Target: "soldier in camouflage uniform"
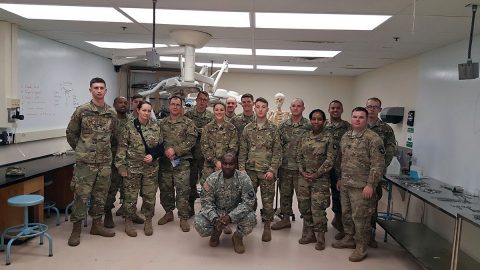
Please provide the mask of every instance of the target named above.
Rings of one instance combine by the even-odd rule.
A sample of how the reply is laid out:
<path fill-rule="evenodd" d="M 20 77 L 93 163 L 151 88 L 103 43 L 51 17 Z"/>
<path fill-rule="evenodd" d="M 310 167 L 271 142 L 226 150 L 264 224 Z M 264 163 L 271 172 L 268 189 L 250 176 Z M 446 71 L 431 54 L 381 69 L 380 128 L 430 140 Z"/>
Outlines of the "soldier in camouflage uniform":
<path fill-rule="evenodd" d="M 160 201 L 166 213 L 158 222 L 159 225 L 163 225 L 169 222 L 173 221 L 173 210 L 177 207 L 182 231 L 187 232 L 191 229 L 187 220 L 190 216 L 190 207 L 188 202 L 190 191 L 189 176 L 190 178 L 190 161 L 192 158 L 191 148 L 195 145 L 197 134 L 196 127 L 192 120 L 182 115 L 182 99 L 178 96 L 172 96 L 169 100 L 169 105 L 170 115 L 162 119 L 159 124 L 164 137 L 165 157 L 160 159 L 159 181 L 160 195 Z"/>
<path fill-rule="evenodd" d="M 252 122 L 255 118 L 255 116 L 253 108 L 253 102 L 254 100 L 253 95 L 247 93 L 247 94 L 242 95 L 241 99 L 241 103 L 243 110 L 242 114 L 233 117 L 230 121 L 235 127 L 236 127 L 239 138 L 242 136 L 243 130 L 247 124 Z"/>
<path fill-rule="evenodd" d="M 136 214 L 136 209 L 138 194 L 141 188 L 142 206 L 141 210 L 145 217 L 144 233 L 148 236 L 153 235 L 152 220 L 155 208 L 156 194 L 158 187 L 158 176 L 159 164 L 156 159 L 163 154 L 163 149 L 156 151 L 152 150 L 163 143 L 163 137 L 159 126 L 154 122 L 150 120 L 152 108 L 151 103 L 142 101 L 137 105 L 137 112 L 138 118 L 132 121 L 128 121 L 126 128 L 121 139 L 116 158 L 116 165 L 121 175 L 125 177 L 124 182 L 125 199 L 124 200 L 125 222 L 125 232 L 132 237 L 136 237 L 137 234 L 133 226 L 132 221 Z"/>
<path fill-rule="evenodd" d="M 255 212 L 253 208 L 256 199 L 251 181 L 247 175 L 235 169 L 237 165 L 236 158 L 234 153 L 227 153 L 222 156 L 221 163 L 222 170 L 211 174 L 203 185 L 204 195 L 202 198 L 202 207 L 199 213 L 195 216 L 194 227 L 202 237 L 211 236 L 210 241 L 210 246 L 214 247 L 218 246 L 221 233 L 223 229 L 231 223 L 237 224 L 237 229 L 232 238 L 235 252 L 240 253 L 244 253 L 243 237 L 251 233 L 256 223 Z"/>
<path fill-rule="evenodd" d="M 193 159 L 191 160 L 190 169 L 190 193 L 189 197 L 190 215 L 191 216 L 195 215 L 194 208 L 194 203 L 196 198 L 198 197 L 197 192 L 197 188 L 196 186 L 203 174 L 202 173 L 204 162 L 204 157 L 202 153 L 201 147 L 201 143 L 200 143 L 202 131 L 205 125 L 212 121 L 213 117 L 212 112 L 208 111 L 207 108 L 209 101 L 209 97 L 208 93 L 204 91 L 200 91 L 197 95 L 196 100 L 196 105 L 190 110 L 185 113 L 185 116 L 191 119 L 194 123 L 197 129 L 198 134 L 196 143 L 192 150 Z"/>
<path fill-rule="evenodd" d="M 330 133 L 324 130 L 325 114 L 322 110 L 316 109 L 309 114 L 312 130 L 303 135 L 299 144 L 296 158 L 298 169 L 300 173 L 298 181 L 298 206 L 303 217 L 303 227 L 302 236 L 299 240 L 299 244 L 305 244 L 317 242 L 315 248 L 322 251 L 325 247 L 325 232 L 327 232 L 327 223 L 326 210 L 330 204 L 330 190 L 329 171 L 333 168 L 336 154 L 335 144 Z M 319 232 L 316 238 L 314 231 Z"/>
<path fill-rule="evenodd" d="M 225 119 L 228 121 L 230 121 L 235 115 L 236 117 L 235 110 L 237 107 L 237 100 L 233 97 L 228 97 L 226 100 L 226 108 Z"/>
<path fill-rule="evenodd" d="M 266 242 L 271 241 L 271 230 L 270 225 L 274 215 L 273 204 L 275 193 L 275 180 L 278 169 L 282 161 L 282 152 L 278 129 L 275 124 L 269 121 L 266 117 L 268 110 L 268 101 L 263 98 L 258 98 L 255 102 L 255 112 L 256 116 L 255 121 L 247 125 L 243 131 L 240 145 L 239 162 L 239 169 L 247 173 L 252 181 L 255 192 L 260 187 L 263 210 L 262 218 L 265 222 L 262 237 L 262 241 Z"/>
<path fill-rule="evenodd" d="M 143 96 L 139 95 L 140 94 L 136 94 L 131 97 L 130 108 L 131 109 L 127 115 L 128 121 L 132 121 L 138 117 L 136 109 L 139 103 L 144 100 Z M 123 181 L 122 179 L 118 187 L 120 193 L 120 199 L 121 205 L 117 211 L 115 215 L 124 217 L 125 216 L 123 204 L 124 196 Z M 108 197 L 107 198 L 107 203 L 112 202 L 112 207 L 115 200 L 116 191 L 111 190 L 114 188 L 113 183 L 110 188 Z M 142 218 L 136 214 L 132 222 L 139 224 L 143 224 L 144 222 L 143 218 Z M 113 222 L 110 224 L 104 225 L 107 227 L 107 225 L 113 226 L 108 228 L 113 228 L 114 226 Z M 125 126 L 122 128 L 126 128 L 126 124 Z M 111 199 L 113 195 L 113 200 Z"/>
<path fill-rule="evenodd" d="M 67 244 L 71 246 L 76 246 L 80 244 L 81 223 L 85 216 L 87 210 L 86 205 L 90 195 L 92 203 L 89 213 L 93 220 L 90 234 L 108 237 L 113 237 L 115 233 L 105 229 L 102 223 L 102 216 L 104 212 L 105 202 L 110 184 L 110 179 L 112 159 L 111 141 L 113 136 L 118 136 L 116 128 L 117 124 L 116 111 L 105 103 L 104 98 L 107 91 L 105 81 L 100 78 L 93 78 L 90 82 L 90 90 L 93 99 L 88 103 L 78 106 L 72 116 L 66 131 L 67 143 L 75 150 L 76 164 L 72 186 L 75 196 L 72 212 L 70 219 L 73 224 L 73 228 Z"/>
<path fill-rule="evenodd" d="M 382 140 L 376 133 L 367 128 L 367 121 L 368 113 L 366 108 L 358 107 L 352 110 L 352 130 L 346 132 L 342 138 L 340 145 L 341 147 L 340 152 L 342 160 L 341 167 L 341 180 L 337 182 L 337 187 L 341 192 L 342 215 L 345 237 L 331 245 L 335 248 L 356 248 L 349 258 L 350 261 L 355 262 L 363 260 L 367 255 L 367 246 L 370 239 L 370 223 L 371 217 L 374 211 L 375 199 L 374 191 L 383 174 L 385 161 L 384 160 L 385 151 Z"/>
<path fill-rule="evenodd" d="M 281 213 L 282 219 L 271 226 L 272 230 L 278 230 L 291 227 L 290 218 L 293 214 L 292 205 L 292 201 L 294 192 L 298 195 L 298 182 L 299 174 L 297 162 L 297 146 L 303 135 L 311 129 L 310 121 L 303 116 L 303 112 L 305 108 L 303 100 L 299 98 L 295 98 L 291 103 L 290 108 L 290 118 L 279 125 L 279 131 L 282 148 L 282 164 L 278 172 L 279 179 L 277 184 L 279 185 L 280 193 Z"/>
<path fill-rule="evenodd" d="M 335 146 L 336 151 L 339 151 L 340 147 L 340 142 L 341 138 L 347 131 L 351 129 L 350 123 L 340 118 L 343 112 L 343 105 L 339 100 L 334 100 L 330 102 L 328 111 L 330 116 L 330 118 L 325 125 L 325 131 L 329 132 L 332 136 L 333 142 Z M 342 213 L 340 197 L 340 193 L 336 187 L 337 182 L 340 177 L 340 167 L 341 161 L 337 154 L 334 167 L 330 172 L 331 189 L 332 197 L 332 210 L 334 213 L 334 217 L 331 223 L 338 232 L 335 236 L 335 239 L 338 240 L 343 239 L 344 235 L 342 220 Z"/>
<path fill-rule="evenodd" d="M 366 108 L 369 113 L 368 120 L 368 128 L 370 129 L 379 135 L 383 141 L 385 149 L 385 169 L 383 173 L 384 175 L 386 173 L 386 169 L 389 165 L 395 154 L 396 146 L 397 143 L 393 129 L 387 124 L 382 121 L 378 116 L 382 109 L 381 99 L 374 97 L 368 99 L 366 104 Z M 382 188 L 381 184 L 378 184 L 375 193 L 375 210 L 372 216 L 371 223 L 372 230 L 371 231 L 371 239 L 369 243 L 369 247 L 377 248 L 378 245 L 375 239 L 375 235 L 376 227 L 378 203 L 382 196 Z"/>
<path fill-rule="evenodd" d="M 214 105 L 214 120 L 207 124 L 203 129 L 201 141 L 201 149 L 205 159 L 203 170 L 203 175 L 201 181 L 202 186 L 208 176 L 215 171 L 221 170 L 221 159 L 225 153 L 230 152 L 236 153 L 238 146 L 238 138 L 237 131 L 234 125 L 225 120 L 225 111 L 226 107 L 225 104 L 219 102 Z"/>
<path fill-rule="evenodd" d="M 112 211 L 118 190 L 120 189 L 122 195 L 121 199 L 123 199 L 123 180 L 113 162 L 112 163 L 111 182 L 109 190 L 107 196 L 105 204 L 105 211 L 104 226 L 107 228 L 114 228 L 115 225 L 113 220 Z M 120 131 L 126 130 L 127 118 L 126 114 L 128 102 L 126 98 L 122 96 L 120 96 L 114 99 L 113 106 L 117 113 L 118 123 L 117 121 L 118 127 L 116 128 Z M 113 136 L 111 145 L 112 149 L 112 159 L 114 158 L 117 152 L 118 142 L 117 138 Z"/>

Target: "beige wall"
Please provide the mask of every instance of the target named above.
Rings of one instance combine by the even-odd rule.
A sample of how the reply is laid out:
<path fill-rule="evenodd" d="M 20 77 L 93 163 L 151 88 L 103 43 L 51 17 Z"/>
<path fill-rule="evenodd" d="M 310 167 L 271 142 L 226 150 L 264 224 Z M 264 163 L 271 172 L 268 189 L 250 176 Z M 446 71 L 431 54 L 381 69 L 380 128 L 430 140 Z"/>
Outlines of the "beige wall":
<path fill-rule="evenodd" d="M 415 105 L 418 86 L 418 57 L 414 57 L 381 68 L 377 70 L 356 77 L 354 81 L 354 88 L 352 101 L 355 106 L 365 106 L 366 100 L 370 97 L 377 97 L 382 100 L 382 107 L 405 107 L 405 112 L 403 121 L 397 124 L 391 124 L 396 136 L 399 146 L 405 146 L 407 134 L 406 118 L 408 111 L 415 110 Z"/>
<path fill-rule="evenodd" d="M 352 106 L 351 99 L 354 79 L 351 77 L 292 75 L 266 74 L 240 73 L 225 73 L 219 84 L 219 88 L 235 91 L 241 94 L 250 93 L 256 98 L 261 96 L 267 99 L 269 103 L 270 110 L 275 110 L 274 95 L 279 92 L 285 94 L 286 98 L 285 102 L 282 108 L 283 111 L 288 111 L 290 103 L 294 97 L 298 97 L 303 99 L 306 107 L 304 115 L 307 116 L 310 111 L 319 107 L 327 113 L 328 105 L 331 100 L 337 99 L 342 101 L 346 110 L 350 110 Z M 241 106 L 237 106 L 237 111 L 241 112 Z"/>

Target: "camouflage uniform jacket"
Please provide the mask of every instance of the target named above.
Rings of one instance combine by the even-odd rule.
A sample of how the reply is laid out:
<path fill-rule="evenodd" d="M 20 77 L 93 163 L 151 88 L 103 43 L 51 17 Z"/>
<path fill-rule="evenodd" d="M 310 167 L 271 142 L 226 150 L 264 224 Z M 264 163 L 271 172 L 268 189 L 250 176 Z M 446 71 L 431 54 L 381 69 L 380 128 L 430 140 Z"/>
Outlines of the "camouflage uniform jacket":
<path fill-rule="evenodd" d="M 236 116 L 234 112 L 231 116 L 227 116 L 229 115 L 225 114 L 225 120 L 227 121 L 231 121 L 231 119 L 234 119 L 232 118 Z"/>
<path fill-rule="evenodd" d="M 184 116 L 181 116 L 175 120 L 172 120 L 170 115 L 167 117 L 162 119 L 158 124 L 159 124 L 164 141 L 164 148 L 167 149 L 171 147 L 174 149 L 177 157 L 181 157 L 183 159 L 191 159 L 192 157 L 191 149 L 195 144 L 197 136 L 197 133 L 195 125 L 192 120 Z"/>
<path fill-rule="evenodd" d="M 223 155 L 227 152 L 232 152 L 236 153 L 238 149 L 238 138 L 237 131 L 234 125 L 226 121 L 219 126 L 214 119 L 204 127 L 203 132 L 201 139 L 201 148 L 206 164 L 213 167 L 217 161 L 221 159 Z"/>
<path fill-rule="evenodd" d="M 277 126 L 268 120 L 267 119 L 265 123 L 260 129 L 257 125 L 257 121 L 248 124 L 243 131 L 240 145 L 239 160 L 239 170 L 251 170 L 259 172 L 264 172 L 271 171 L 275 176 L 282 161 L 282 152 L 279 134 Z"/>
<path fill-rule="evenodd" d="M 332 136 L 334 147 L 336 151 L 340 151 L 340 141 L 342 137 L 347 131 L 351 129 L 351 127 L 350 123 L 344 120 L 342 120 L 338 123 L 336 123 L 329 121 L 325 124 L 324 130 L 330 133 Z M 336 156 L 334 168 L 337 177 L 340 177 L 341 165 L 341 158 L 340 160 L 338 153 Z"/>
<path fill-rule="evenodd" d="M 112 150 L 112 158 L 114 159 L 116 155 L 119 143 L 119 140 L 121 140 L 125 131 L 127 127 L 127 123 L 130 119 L 127 117 L 125 118 L 117 118 L 117 124 L 118 136 L 114 136 L 113 135 L 111 144 Z"/>
<path fill-rule="evenodd" d="M 294 170 L 298 170 L 297 159 L 297 149 L 298 145 L 304 134 L 311 130 L 311 125 L 308 119 L 302 117 L 299 123 L 293 123 L 290 118 L 283 122 L 279 126 L 279 131 L 282 149 L 282 169 Z"/>
<path fill-rule="evenodd" d="M 254 113 L 252 116 L 246 116 L 242 113 L 233 117 L 230 121 L 235 127 L 236 127 L 239 138 L 242 136 L 243 131 L 247 124 L 248 124 L 254 121 L 255 117 Z"/>
<path fill-rule="evenodd" d="M 204 126 L 213 120 L 213 113 L 207 110 L 204 111 L 206 112 L 200 113 L 196 110 L 196 106 L 195 106 L 190 110 L 188 110 L 185 114 L 185 116 L 191 119 L 194 123 L 197 129 L 198 133 L 198 135 L 197 139 L 200 140 L 200 138 Z"/>
<path fill-rule="evenodd" d="M 117 116 L 116 111 L 106 103 L 103 109 L 98 107 L 91 101 L 77 107 L 71 118 L 66 131 L 66 137 L 69 144 L 75 151 L 76 161 L 86 163 L 112 163 L 111 141 L 113 136 L 118 136 L 117 131 Z"/>
<path fill-rule="evenodd" d="M 352 130 L 346 132 L 343 136 L 340 143 L 341 149 L 340 153 L 342 158 L 341 171 L 341 180 L 343 185 L 358 188 L 362 188 L 369 184 L 375 189 L 383 173 L 385 163 L 384 159 L 385 151 L 381 138 L 374 132 L 368 129 L 366 129 L 358 134 L 354 135 Z"/>
<path fill-rule="evenodd" d="M 251 181 L 247 174 L 244 174 L 237 170 L 236 170 L 233 177 L 229 179 L 224 179 L 222 170 L 215 172 L 208 177 L 204 185 L 205 194 L 202 200 L 202 208 L 200 212 L 212 222 L 213 220 L 221 215 L 227 214 L 231 217 L 232 223 L 237 223 L 241 220 L 248 214 L 255 211 L 253 209 L 256 198 Z"/>
<path fill-rule="evenodd" d="M 379 119 L 373 123 L 369 123 L 368 126 L 369 128 L 380 136 L 383 141 L 385 149 L 385 167 L 386 169 L 389 165 L 395 154 L 396 146 L 397 144 L 394 132 L 392 128 L 390 126 Z"/>
<path fill-rule="evenodd" d="M 308 131 L 301 140 L 298 146 L 298 150 L 296 158 L 297 160 L 299 172 L 316 173 L 321 177 L 322 177 L 333 168 L 336 155 L 336 151 L 331 134 L 326 131 L 323 131 L 318 134 L 314 134 L 313 131 Z"/>
<path fill-rule="evenodd" d="M 129 119 L 126 126 L 125 130 L 119 143 L 118 152 L 116 156 L 115 164 L 120 173 L 126 172 L 133 173 L 141 174 L 146 172 L 145 169 L 154 168 L 159 164 L 156 160 L 148 164 L 143 161 L 144 157 L 146 156 L 146 152 L 141 135 L 140 134 L 135 127 L 133 121 Z M 145 125 L 141 124 L 142 133 L 148 147 L 153 148 L 164 141 L 159 125 L 154 122 L 150 121 Z"/>

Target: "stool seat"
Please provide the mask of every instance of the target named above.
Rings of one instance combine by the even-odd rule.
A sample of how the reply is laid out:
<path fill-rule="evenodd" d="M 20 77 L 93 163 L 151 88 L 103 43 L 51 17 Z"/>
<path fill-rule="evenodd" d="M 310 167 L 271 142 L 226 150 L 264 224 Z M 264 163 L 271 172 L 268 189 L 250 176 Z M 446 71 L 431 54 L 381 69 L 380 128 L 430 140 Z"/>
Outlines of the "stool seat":
<path fill-rule="evenodd" d="M 44 197 L 40 195 L 30 194 L 26 195 L 20 195 L 12 197 L 7 200 L 8 205 L 16 207 L 26 207 L 36 205 L 43 203 L 44 199 Z"/>

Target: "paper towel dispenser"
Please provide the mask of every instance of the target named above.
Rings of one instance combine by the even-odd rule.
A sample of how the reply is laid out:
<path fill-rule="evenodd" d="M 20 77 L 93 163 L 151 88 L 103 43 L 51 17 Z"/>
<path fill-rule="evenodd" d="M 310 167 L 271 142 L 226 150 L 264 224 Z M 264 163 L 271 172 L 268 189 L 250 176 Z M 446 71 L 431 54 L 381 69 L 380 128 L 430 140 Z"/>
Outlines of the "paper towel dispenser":
<path fill-rule="evenodd" d="M 399 123 L 403 120 L 404 112 L 404 107 L 386 107 L 381 111 L 380 116 L 381 120 L 387 123 L 391 123 L 395 124 Z"/>

